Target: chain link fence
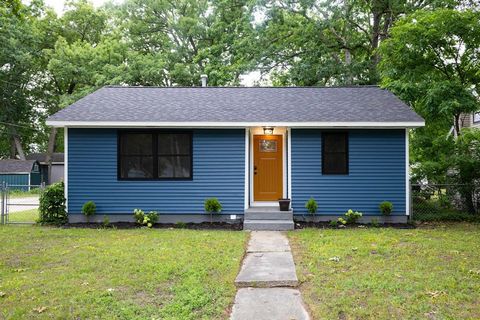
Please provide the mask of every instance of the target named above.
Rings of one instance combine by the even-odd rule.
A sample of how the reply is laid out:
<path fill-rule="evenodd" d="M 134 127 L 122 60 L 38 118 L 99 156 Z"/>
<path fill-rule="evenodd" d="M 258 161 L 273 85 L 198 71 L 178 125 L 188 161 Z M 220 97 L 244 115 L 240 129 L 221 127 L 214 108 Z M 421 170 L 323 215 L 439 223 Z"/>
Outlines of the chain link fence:
<path fill-rule="evenodd" d="M 411 187 L 411 205 L 412 219 L 418 221 L 480 221 L 480 190 L 467 185 L 457 184 L 413 184 Z"/>
<path fill-rule="evenodd" d="M 11 185 L 4 183 L 0 185 L 0 224 L 25 223 L 35 223 L 39 216 L 38 208 L 39 206 L 39 199 L 41 194 L 45 189 L 45 184 L 39 185 Z"/>

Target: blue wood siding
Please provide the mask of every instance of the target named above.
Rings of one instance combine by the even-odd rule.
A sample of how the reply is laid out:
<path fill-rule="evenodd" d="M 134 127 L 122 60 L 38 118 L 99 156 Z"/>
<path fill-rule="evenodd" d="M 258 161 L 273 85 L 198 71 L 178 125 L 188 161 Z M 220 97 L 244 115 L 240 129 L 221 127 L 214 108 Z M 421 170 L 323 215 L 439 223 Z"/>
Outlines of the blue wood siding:
<path fill-rule="evenodd" d="M 193 180 L 133 181 L 117 180 L 117 129 L 68 129 L 68 206 L 69 214 L 80 214 L 82 206 L 86 201 L 94 201 L 97 206 L 97 214 L 131 214 L 136 207 L 146 211 L 154 210 L 166 214 L 204 214 L 203 204 L 206 197 L 217 197 L 223 205 L 223 214 L 240 213 L 244 211 L 245 165 L 245 131 L 241 129 L 229 130 L 193 130 Z"/>
<path fill-rule="evenodd" d="M 405 130 L 349 130 L 349 175 L 322 175 L 321 164 L 321 130 L 313 130 L 293 129 L 291 145 L 292 171 L 292 206 L 295 214 L 307 213 L 304 204 L 312 196 L 318 203 L 318 214 L 330 215 L 343 214 L 349 209 L 361 211 L 366 215 L 379 215 L 378 204 L 383 201 L 391 201 L 394 206 L 393 215 L 406 215 L 405 146 Z"/>
<path fill-rule="evenodd" d="M 5 183 L 11 186 L 10 189 L 13 190 L 20 190 L 27 191 L 28 189 L 28 185 L 30 184 L 29 179 L 29 175 L 27 174 L 0 174 L 0 184 Z M 26 187 L 21 187 L 21 186 L 25 186 Z"/>

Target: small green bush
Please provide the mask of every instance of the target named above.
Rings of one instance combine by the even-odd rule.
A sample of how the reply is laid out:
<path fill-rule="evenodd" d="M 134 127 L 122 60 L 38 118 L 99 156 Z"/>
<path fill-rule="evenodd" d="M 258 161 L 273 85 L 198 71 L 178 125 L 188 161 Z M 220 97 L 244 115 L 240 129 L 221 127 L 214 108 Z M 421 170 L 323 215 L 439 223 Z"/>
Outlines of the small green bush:
<path fill-rule="evenodd" d="M 205 200 L 204 205 L 205 211 L 208 213 L 220 213 L 222 209 L 222 206 L 220 202 L 217 198 L 209 198 Z"/>
<path fill-rule="evenodd" d="M 376 228 L 380 226 L 379 219 L 377 218 L 373 218 L 372 217 L 371 222 L 370 224 L 374 227 L 376 227 Z"/>
<path fill-rule="evenodd" d="M 362 217 L 363 214 L 362 213 L 357 211 L 352 211 L 354 210 L 350 209 L 345 213 L 345 219 L 348 224 L 352 224 L 356 223 L 359 218 Z"/>
<path fill-rule="evenodd" d="M 393 210 L 393 204 L 391 202 L 387 201 L 384 201 L 379 204 L 379 206 L 380 212 L 384 215 L 390 215 Z"/>
<path fill-rule="evenodd" d="M 330 226 L 333 227 L 337 227 L 338 223 L 339 222 L 335 220 L 331 220 L 329 223 Z"/>
<path fill-rule="evenodd" d="M 305 207 L 310 214 L 314 214 L 316 213 L 318 209 L 318 205 L 314 198 L 312 197 L 306 202 Z"/>
<path fill-rule="evenodd" d="M 347 221 L 341 217 L 338 218 L 338 224 L 339 222 L 342 226 L 343 225 L 347 224 Z"/>
<path fill-rule="evenodd" d="M 182 221 L 179 221 L 175 223 L 175 227 L 180 229 L 184 229 L 188 226 L 187 225 L 186 223 Z"/>
<path fill-rule="evenodd" d="M 151 228 L 158 220 L 158 213 L 154 211 L 150 211 L 147 215 L 142 210 L 138 209 L 134 209 L 134 216 L 137 223 L 138 224 Z"/>
<path fill-rule="evenodd" d="M 86 216 L 88 217 L 94 215 L 96 212 L 96 205 L 93 201 L 89 201 L 85 203 L 82 208 L 82 213 Z"/>
<path fill-rule="evenodd" d="M 102 225 L 103 223 L 103 227 L 105 227 L 105 228 L 110 226 L 110 221 L 108 217 L 109 216 L 104 215 Z"/>
<path fill-rule="evenodd" d="M 60 183 L 55 183 L 50 186 L 41 194 L 40 199 L 39 210 L 40 214 L 39 217 L 38 222 L 42 224 L 52 224 L 59 225 L 64 224 L 68 222 L 68 218 L 66 210 L 64 192 L 64 186 L 63 182 L 58 182 Z"/>

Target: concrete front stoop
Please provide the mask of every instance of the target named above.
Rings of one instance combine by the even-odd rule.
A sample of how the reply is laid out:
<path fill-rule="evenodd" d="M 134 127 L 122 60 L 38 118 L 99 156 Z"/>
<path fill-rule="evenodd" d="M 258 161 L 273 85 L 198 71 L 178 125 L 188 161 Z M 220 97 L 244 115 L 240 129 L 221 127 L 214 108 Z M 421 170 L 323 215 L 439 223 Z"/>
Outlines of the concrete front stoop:
<path fill-rule="evenodd" d="M 288 241 L 285 235 L 277 231 L 252 231 L 245 258 L 240 271 L 235 281 L 238 290 L 230 319 L 235 320 L 248 320 L 252 319 L 261 320 L 305 320 L 310 319 L 302 301 L 300 291 L 295 288 L 298 284 L 293 258 Z"/>
<path fill-rule="evenodd" d="M 244 213 L 244 230 L 250 230 L 255 231 L 259 230 L 274 231 L 279 231 L 294 230 L 293 211 L 280 211 L 278 207 L 253 207 L 248 209 Z"/>

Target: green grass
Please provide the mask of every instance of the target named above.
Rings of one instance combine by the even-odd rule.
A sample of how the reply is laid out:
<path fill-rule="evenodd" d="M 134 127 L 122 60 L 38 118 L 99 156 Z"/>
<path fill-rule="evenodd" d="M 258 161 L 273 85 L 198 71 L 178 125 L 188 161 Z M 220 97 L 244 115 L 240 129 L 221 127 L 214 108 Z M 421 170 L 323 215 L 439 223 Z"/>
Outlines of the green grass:
<path fill-rule="evenodd" d="M 30 209 L 22 211 L 14 212 L 9 213 L 9 222 L 34 222 L 38 219 L 39 215 L 38 209 Z"/>
<path fill-rule="evenodd" d="M 36 197 L 40 196 L 42 190 L 40 188 L 36 187 L 37 188 L 31 188 L 31 190 L 27 191 L 17 190 L 13 189 L 9 191 L 8 195 L 10 199 L 19 198 L 23 198 Z"/>
<path fill-rule="evenodd" d="M 242 232 L 153 229 L 134 229 L 126 230 L 104 229 L 67 229 L 32 226 L 2 226 L 0 230 L 0 306 L 0 319 L 61 319 L 219 319 L 228 317 L 228 310 L 233 301 L 235 293 L 234 281 L 243 255 L 247 234 Z"/>
<path fill-rule="evenodd" d="M 301 287 L 303 296 L 312 313 L 314 319 L 480 319 L 480 225 L 459 224 L 448 226 L 438 226 L 433 229 L 368 229 L 328 230 L 309 229 L 291 232 L 289 234 L 299 277 L 303 283 Z"/>

